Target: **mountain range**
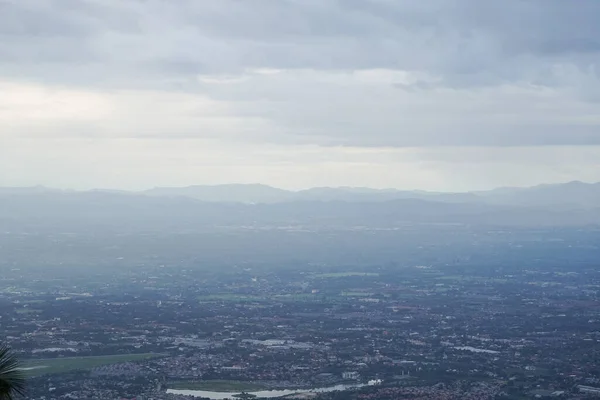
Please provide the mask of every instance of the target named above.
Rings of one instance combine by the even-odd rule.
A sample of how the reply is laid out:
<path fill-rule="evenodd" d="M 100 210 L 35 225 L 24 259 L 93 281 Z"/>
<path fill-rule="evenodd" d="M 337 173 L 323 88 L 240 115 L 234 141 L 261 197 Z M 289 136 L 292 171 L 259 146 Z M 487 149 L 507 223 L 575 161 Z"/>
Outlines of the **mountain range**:
<path fill-rule="evenodd" d="M 179 188 L 157 188 L 140 192 L 117 191 L 113 190 L 67 191 L 42 187 L 22 188 L 0 188 L 0 228 L 7 230 L 27 227 L 27 231 L 61 229 L 65 231 L 84 229 L 106 228 L 116 232 L 153 230 L 176 231 L 222 226 L 308 226 L 321 228 L 366 226 L 392 228 L 408 224 L 455 224 L 521 226 L 545 226 L 600 225 L 600 184 L 571 182 L 565 184 L 536 186 L 529 188 L 505 188 L 488 191 L 464 193 L 441 193 L 417 191 L 383 190 L 363 188 L 317 188 L 295 192 L 259 185 L 194 186 Z"/>
<path fill-rule="evenodd" d="M 19 188 L 0 188 L 0 268 L 40 267 L 67 268 L 74 272 L 88 273 L 95 268 L 127 268 L 139 265 L 175 265 L 211 268 L 229 268 L 236 265 L 291 267 L 303 268 L 307 263 L 318 265 L 380 265 L 391 262 L 418 265 L 468 262 L 474 264 L 494 262 L 500 265 L 528 267 L 540 262 L 574 265 L 597 259 L 600 230 L 599 185 L 574 182 L 560 185 L 543 185 L 530 188 L 507 188 L 473 193 L 443 193 L 355 188 L 319 188 L 294 192 L 258 185 L 195 186 L 183 188 L 159 188 L 138 192 L 111 190 L 71 191 L 41 187 Z"/>
<path fill-rule="evenodd" d="M 319 187 L 297 191 L 286 190 L 260 184 L 195 185 L 184 187 L 158 187 L 142 191 L 133 191 L 98 189 L 87 191 L 59 190 L 42 186 L 28 187 L 0 187 L 0 195 L 23 195 L 101 193 L 172 198 L 189 198 L 204 202 L 221 203 L 264 204 L 300 202 L 343 202 L 360 203 L 383 202 L 406 199 L 414 199 L 445 203 L 477 203 L 499 205 L 526 206 L 595 207 L 600 206 L 600 183 L 588 183 L 574 181 L 560 184 L 546 184 L 530 187 L 505 187 L 487 191 L 457 192 L 452 193 L 444 192 L 412 191 L 392 189 L 376 189 L 361 187 Z"/>
<path fill-rule="evenodd" d="M 600 205 L 600 183 L 585 183 L 577 181 L 561 184 L 548 184 L 525 188 L 501 188 L 488 191 L 446 193 L 442 192 L 411 191 L 392 189 L 375 189 L 359 187 L 321 187 L 298 191 L 290 191 L 259 184 L 236 184 L 209 186 L 200 185 L 184 187 L 160 187 L 136 193 L 151 196 L 176 197 L 187 197 L 207 202 L 252 203 L 277 203 L 303 201 L 381 202 L 404 199 L 413 199 L 449 203 L 469 203 L 478 202 L 482 203 L 527 206 L 560 206 L 593 207 Z"/>

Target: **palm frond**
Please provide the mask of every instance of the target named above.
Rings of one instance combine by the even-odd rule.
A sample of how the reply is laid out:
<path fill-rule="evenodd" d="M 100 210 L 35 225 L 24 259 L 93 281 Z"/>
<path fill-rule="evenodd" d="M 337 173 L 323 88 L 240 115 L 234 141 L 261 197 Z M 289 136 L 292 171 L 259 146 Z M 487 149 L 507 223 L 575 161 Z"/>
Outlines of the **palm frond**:
<path fill-rule="evenodd" d="M 13 400 L 18 395 L 24 395 L 25 391 L 25 378 L 23 372 L 19 367 L 18 359 L 8 346 L 4 345 L 0 345 L 0 400 Z"/>

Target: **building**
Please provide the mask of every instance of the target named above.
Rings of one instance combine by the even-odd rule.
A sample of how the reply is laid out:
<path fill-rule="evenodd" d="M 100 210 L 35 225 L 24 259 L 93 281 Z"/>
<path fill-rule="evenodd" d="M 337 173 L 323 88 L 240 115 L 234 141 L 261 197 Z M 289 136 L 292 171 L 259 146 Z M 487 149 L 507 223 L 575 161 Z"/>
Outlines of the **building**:
<path fill-rule="evenodd" d="M 343 379 L 348 380 L 357 380 L 360 378 L 360 374 L 358 372 L 354 371 L 345 371 L 347 372 L 343 372 L 342 377 Z"/>
<path fill-rule="evenodd" d="M 593 387 L 589 386 L 582 385 L 578 385 L 578 388 L 580 392 L 584 393 L 593 394 L 597 396 L 600 396 L 600 388 Z"/>

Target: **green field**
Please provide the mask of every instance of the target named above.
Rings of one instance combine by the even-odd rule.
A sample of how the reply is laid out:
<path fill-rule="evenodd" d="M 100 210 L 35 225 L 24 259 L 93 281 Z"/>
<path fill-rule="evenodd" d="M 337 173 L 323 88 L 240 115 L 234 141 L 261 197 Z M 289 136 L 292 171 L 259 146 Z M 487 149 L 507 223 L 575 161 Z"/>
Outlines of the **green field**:
<path fill-rule="evenodd" d="M 198 390 L 233 393 L 246 392 L 265 390 L 265 387 L 259 384 L 248 382 L 237 381 L 219 380 L 210 380 L 208 381 L 189 381 L 173 382 L 168 385 L 169 389 L 182 390 Z"/>
<path fill-rule="evenodd" d="M 23 304 L 40 304 L 47 303 L 47 301 L 45 300 L 25 300 L 20 302 Z"/>
<path fill-rule="evenodd" d="M 329 273 L 315 274 L 314 277 L 317 278 L 332 278 L 355 277 L 378 277 L 379 273 L 357 272 L 340 272 L 336 273 Z"/>
<path fill-rule="evenodd" d="M 265 297 L 250 295 L 243 295 L 232 293 L 218 293 L 220 294 L 215 294 L 199 296 L 198 299 L 200 302 L 219 301 L 249 302 L 258 302 L 265 301 L 268 299 Z"/>
<path fill-rule="evenodd" d="M 38 309 L 37 309 L 21 308 L 23 309 L 18 309 L 14 311 L 18 314 L 26 314 L 39 313 L 43 311 Z"/>
<path fill-rule="evenodd" d="M 328 297 L 322 294 L 300 293 L 294 293 L 296 294 L 277 295 L 273 296 L 273 300 L 284 302 L 321 302 Z"/>
<path fill-rule="evenodd" d="M 361 292 L 343 291 L 345 292 L 341 292 L 341 296 L 352 297 L 368 297 L 373 295 L 374 293 L 365 292 Z"/>
<path fill-rule="evenodd" d="M 435 277 L 433 278 L 438 280 L 453 281 L 466 281 L 487 282 L 500 283 L 504 283 L 508 282 L 508 279 L 502 278 L 487 277 L 475 276 L 453 275 L 444 275 Z"/>
<path fill-rule="evenodd" d="M 201 303 L 212 302 L 260 303 L 266 303 L 271 301 L 290 302 L 321 302 L 325 296 L 319 293 L 315 294 L 309 293 L 303 293 L 283 294 L 268 296 L 243 295 L 232 293 L 218 293 L 220 294 L 215 294 L 199 296 L 197 300 Z"/>
<path fill-rule="evenodd" d="M 30 360 L 23 363 L 23 368 L 25 369 L 26 375 L 31 377 L 49 374 L 57 374 L 69 372 L 77 370 L 86 370 L 105 365 L 115 364 L 124 362 L 144 360 L 163 356 L 162 354 L 150 353 L 144 353 L 142 354 L 133 354 L 113 355 L 101 356 L 79 357 L 71 357 L 47 359 Z"/>
<path fill-rule="evenodd" d="M 551 373 L 549 369 L 545 368 L 537 368 L 533 371 L 529 371 L 524 369 L 514 368 L 508 368 L 506 371 L 507 375 L 512 375 L 521 374 L 527 377 L 551 376 Z"/>

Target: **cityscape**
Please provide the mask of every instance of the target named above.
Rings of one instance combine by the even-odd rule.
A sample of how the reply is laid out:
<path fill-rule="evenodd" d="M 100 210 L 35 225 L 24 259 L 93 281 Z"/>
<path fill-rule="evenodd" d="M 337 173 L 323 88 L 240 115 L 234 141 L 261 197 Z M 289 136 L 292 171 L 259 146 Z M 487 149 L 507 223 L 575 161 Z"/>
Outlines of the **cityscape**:
<path fill-rule="evenodd" d="M 1 280 L 2 331 L 7 341 L 24 362 L 30 399 L 178 399 L 197 398 L 222 399 L 249 392 L 249 396 L 328 399 L 461 399 L 584 398 L 599 392 L 600 326 L 600 274 L 594 258 L 569 265 L 542 259 L 511 266 L 498 259 L 480 260 L 427 265 L 395 264 L 364 266 L 307 265 L 301 268 L 242 265 L 213 269 L 164 265 L 98 269 L 90 273 L 67 269 L 60 272 L 39 268 L 5 268 Z M 558 240 L 547 232 L 535 232 L 539 239 L 534 246 Z M 588 246 L 578 238 L 564 245 Z M 596 237 L 600 231 L 587 232 L 585 237 Z"/>

